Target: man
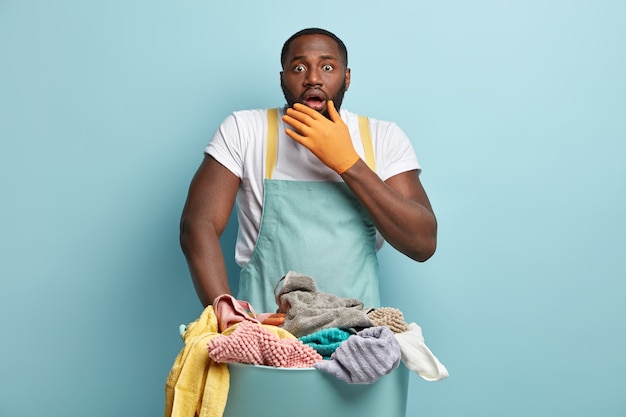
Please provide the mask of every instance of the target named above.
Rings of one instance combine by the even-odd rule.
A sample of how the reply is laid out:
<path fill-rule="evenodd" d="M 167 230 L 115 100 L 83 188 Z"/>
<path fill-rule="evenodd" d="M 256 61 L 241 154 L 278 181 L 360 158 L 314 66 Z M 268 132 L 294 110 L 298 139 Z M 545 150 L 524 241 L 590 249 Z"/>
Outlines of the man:
<path fill-rule="evenodd" d="M 235 258 L 242 268 L 237 299 L 248 301 L 257 312 L 270 312 L 276 309 L 274 290 L 278 280 L 290 270 L 313 276 L 320 291 L 361 300 L 366 307 L 379 307 L 377 251 L 385 240 L 402 253 L 419 262 L 427 260 L 435 252 L 437 222 L 427 196 L 419 180 L 420 167 L 408 138 L 395 123 L 363 118 L 340 108 L 344 94 L 349 89 L 351 76 L 345 44 L 332 33 L 322 29 L 310 28 L 296 33 L 287 40 L 282 49 L 280 78 L 287 105 L 282 109 L 237 111 L 226 118 L 205 150 L 205 158 L 192 180 L 181 221 L 181 243 L 197 293 L 204 306 L 210 305 L 217 296 L 231 292 L 219 240 L 236 200 L 239 225 Z"/>

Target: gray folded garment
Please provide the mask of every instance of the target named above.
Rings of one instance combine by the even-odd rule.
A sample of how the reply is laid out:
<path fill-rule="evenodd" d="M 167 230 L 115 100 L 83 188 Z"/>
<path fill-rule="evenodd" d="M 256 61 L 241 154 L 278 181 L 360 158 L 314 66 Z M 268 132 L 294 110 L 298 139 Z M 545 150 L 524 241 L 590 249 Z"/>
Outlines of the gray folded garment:
<path fill-rule="evenodd" d="M 339 346 L 331 356 L 331 359 L 315 363 L 313 366 L 317 369 L 333 375 L 339 379 L 351 384 L 370 384 L 375 382 L 381 377 L 389 373 L 399 366 L 401 359 L 401 349 L 398 341 L 390 329 L 384 325 L 365 329 L 350 337 Z"/>
<path fill-rule="evenodd" d="M 284 282 L 280 292 L 275 296 L 278 307 L 278 313 L 285 313 L 285 319 L 281 327 L 298 337 L 304 336 L 325 328 L 349 328 L 357 330 L 374 326 L 372 322 L 368 317 L 362 302 L 354 298 L 342 298 L 335 295 L 318 291 L 315 280 L 309 276 L 290 271 L 280 280 Z"/>

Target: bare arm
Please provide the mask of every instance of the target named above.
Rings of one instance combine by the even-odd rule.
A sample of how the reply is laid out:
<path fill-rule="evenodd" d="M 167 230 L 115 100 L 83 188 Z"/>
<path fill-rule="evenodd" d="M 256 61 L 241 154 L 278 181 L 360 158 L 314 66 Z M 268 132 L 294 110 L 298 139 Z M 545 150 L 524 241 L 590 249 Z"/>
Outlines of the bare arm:
<path fill-rule="evenodd" d="M 417 171 L 410 171 L 398 174 L 383 182 L 360 158 L 355 164 L 341 175 L 345 182 L 363 204 L 373 220 L 377 228 L 386 240 L 395 248 L 407 256 L 417 261 L 423 262 L 432 256 L 436 250 L 437 230 L 437 222 L 428 198 L 421 184 Z"/>
<path fill-rule="evenodd" d="M 206 156 L 192 180 L 180 223 L 180 244 L 187 261 L 191 276 L 198 296 L 201 302 L 205 307 L 213 302 L 218 295 L 231 293 L 228 280 L 225 263 L 219 239 L 226 226 L 233 208 L 240 179 L 210 156 Z"/>

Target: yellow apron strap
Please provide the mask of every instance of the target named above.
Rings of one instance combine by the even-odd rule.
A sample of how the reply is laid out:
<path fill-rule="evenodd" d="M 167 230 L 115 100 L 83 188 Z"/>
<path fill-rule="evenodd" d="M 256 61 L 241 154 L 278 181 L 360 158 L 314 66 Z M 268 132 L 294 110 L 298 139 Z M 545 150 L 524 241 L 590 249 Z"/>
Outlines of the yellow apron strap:
<path fill-rule="evenodd" d="M 277 158 L 278 129 L 278 108 L 267 109 L 267 122 L 268 126 L 267 133 L 267 138 L 266 145 L 267 143 L 266 156 L 266 166 L 265 179 L 271 179 L 273 174 L 273 170 L 275 166 Z"/>
<path fill-rule="evenodd" d="M 365 161 L 368 166 L 372 171 L 376 172 L 375 159 L 374 155 L 370 129 L 369 125 L 369 121 L 367 117 L 359 115 L 359 126 L 360 134 L 364 150 Z"/>
<path fill-rule="evenodd" d="M 277 159 L 278 129 L 278 108 L 267 109 L 267 137 L 266 162 L 265 179 L 272 179 L 273 172 Z M 364 149 L 365 162 L 372 171 L 376 171 L 374 154 L 368 117 L 359 115 L 359 127 L 361 139 Z"/>

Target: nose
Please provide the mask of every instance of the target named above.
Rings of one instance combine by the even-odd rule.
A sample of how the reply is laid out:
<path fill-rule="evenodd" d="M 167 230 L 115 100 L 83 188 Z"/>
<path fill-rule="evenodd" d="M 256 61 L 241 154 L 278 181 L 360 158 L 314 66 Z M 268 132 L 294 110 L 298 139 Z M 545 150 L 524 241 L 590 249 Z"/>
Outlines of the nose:
<path fill-rule="evenodd" d="M 322 84 L 322 78 L 319 69 L 313 68 L 311 68 L 308 72 L 307 70 L 307 75 L 305 78 L 304 83 L 305 81 L 305 86 L 321 86 Z"/>

